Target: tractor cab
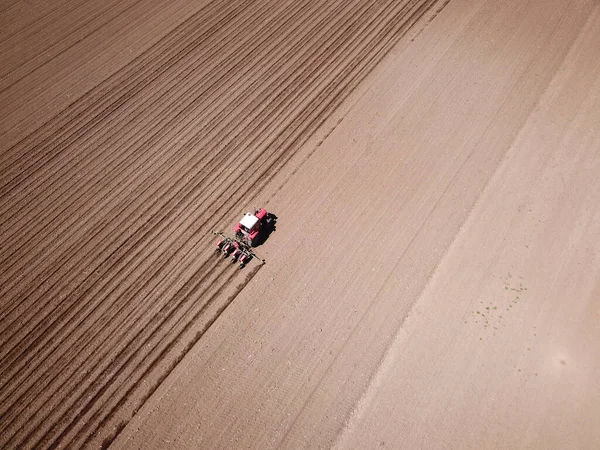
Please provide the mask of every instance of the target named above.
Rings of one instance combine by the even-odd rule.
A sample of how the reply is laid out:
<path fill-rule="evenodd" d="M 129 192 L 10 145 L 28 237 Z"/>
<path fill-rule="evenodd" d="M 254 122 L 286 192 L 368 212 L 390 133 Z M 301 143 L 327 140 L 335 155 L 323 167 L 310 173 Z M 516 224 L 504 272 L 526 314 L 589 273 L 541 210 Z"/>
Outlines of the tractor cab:
<path fill-rule="evenodd" d="M 220 232 L 213 231 L 213 235 L 218 235 L 222 238 L 216 243 L 216 249 L 217 253 L 221 253 L 224 258 L 231 257 L 232 264 L 237 262 L 242 269 L 252 258 L 258 259 L 264 263 L 264 259 L 260 258 L 251 248 L 259 245 L 274 229 L 276 217 L 272 214 L 269 214 L 264 208 L 260 208 L 253 214 L 249 212 L 244 215 L 234 228 L 235 237 L 230 237 Z"/>
<path fill-rule="evenodd" d="M 246 213 L 235 227 L 234 230 L 236 237 L 245 241 L 250 245 L 253 246 L 257 243 L 263 220 L 266 220 L 267 213 L 265 209 L 261 208 L 253 214 L 249 212 Z"/>
<path fill-rule="evenodd" d="M 244 216 L 239 223 L 239 228 L 246 236 L 250 233 L 258 229 L 259 223 L 259 219 L 254 215 L 248 212 Z"/>

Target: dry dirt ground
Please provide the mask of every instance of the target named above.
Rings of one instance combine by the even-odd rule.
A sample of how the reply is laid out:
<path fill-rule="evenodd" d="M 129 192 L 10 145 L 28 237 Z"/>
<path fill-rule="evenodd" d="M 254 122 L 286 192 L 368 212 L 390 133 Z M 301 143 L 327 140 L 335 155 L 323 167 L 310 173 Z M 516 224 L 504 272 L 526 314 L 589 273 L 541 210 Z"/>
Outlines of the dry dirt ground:
<path fill-rule="evenodd" d="M 0 448 L 108 447 L 115 448 L 600 448 L 600 97 L 600 5 L 594 0 L 409 0 L 253 1 L 61 0 L 41 3 L 22 0 L 0 6 Z M 261 205 L 278 215 L 277 229 L 259 249 L 267 264 L 253 263 L 241 271 L 214 255 L 212 229 L 230 229 L 241 212 Z"/>

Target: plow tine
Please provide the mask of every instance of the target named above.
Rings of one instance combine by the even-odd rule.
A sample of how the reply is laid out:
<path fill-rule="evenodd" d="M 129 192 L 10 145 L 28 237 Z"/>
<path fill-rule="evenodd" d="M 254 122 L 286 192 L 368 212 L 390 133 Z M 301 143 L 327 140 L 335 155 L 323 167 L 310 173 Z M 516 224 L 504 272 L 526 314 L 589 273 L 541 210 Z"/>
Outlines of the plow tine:
<path fill-rule="evenodd" d="M 221 252 L 223 258 L 231 257 L 231 263 L 239 262 L 241 269 L 249 261 L 254 258 L 258 260 L 263 264 L 267 261 L 252 249 L 250 244 L 243 239 L 236 237 L 231 237 L 219 231 L 212 231 L 213 235 L 222 237 L 222 245 L 217 244 L 217 252 Z"/>
<path fill-rule="evenodd" d="M 253 250 L 252 250 L 249 252 L 253 255 L 252 256 L 259 260 L 264 264 L 265 263 L 265 259 L 263 258 L 257 253 Z"/>

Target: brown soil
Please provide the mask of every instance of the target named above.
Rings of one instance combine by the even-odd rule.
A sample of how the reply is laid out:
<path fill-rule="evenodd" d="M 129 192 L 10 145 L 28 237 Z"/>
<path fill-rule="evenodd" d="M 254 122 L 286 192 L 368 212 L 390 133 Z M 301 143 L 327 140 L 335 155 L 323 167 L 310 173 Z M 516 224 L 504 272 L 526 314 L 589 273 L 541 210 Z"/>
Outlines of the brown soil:
<path fill-rule="evenodd" d="M 1 7 L 0 150 L 0 448 L 96 447 L 135 448 L 449 448 L 596 448 L 600 445 L 599 418 L 600 257 L 600 8 L 595 2 L 459 0 L 185 2 L 75 0 L 35 6 L 25 0 Z M 230 230 L 241 212 L 261 205 L 278 215 L 277 229 L 259 249 L 267 264 L 253 262 L 241 271 L 214 255 L 212 229 Z"/>

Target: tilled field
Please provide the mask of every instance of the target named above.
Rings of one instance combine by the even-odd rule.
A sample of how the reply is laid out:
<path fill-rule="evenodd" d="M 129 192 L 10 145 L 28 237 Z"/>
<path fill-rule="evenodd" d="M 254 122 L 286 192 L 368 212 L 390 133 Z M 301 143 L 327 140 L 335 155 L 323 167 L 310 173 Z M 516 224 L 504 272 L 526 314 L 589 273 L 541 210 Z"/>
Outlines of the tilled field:
<path fill-rule="evenodd" d="M 2 304 L 0 328 L 2 447 L 34 448 L 107 442 L 115 435 L 261 266 L 255 265 L 238 275 L 227 263 L 209 257 L 211 231 L 227 225 L 250 204 L 320 125 L 404 34 L 438 6 L 436 1 L 399 2 L 285 1 L 206 2 L 172 29 L 163 30 L 160 39 L 61 109 L 47 113 L 43 125 L 27 133 L 28 119 L 9 109 L 36 76 L 55 70 L 51 61 L 77 50 L 117 20 L 123 27 L 139 8 L 135 2 L 59 3 L 31 18 L 19 11 L 23 4 L 5 6 L 2 14 L 22 23 L 3 33 L 3 145 L 0 158 L 1 174 L 0 199 L 2 248 L 0 280 Z M 84 77 L 74 60 L 69 62 L 74 74 Z M 25 50 L 15 53 L 14 44 Z"/>
<path fill-rule="evenodd" d="M 598 376 L 600 247 L 600 136 L 600 7 L 593 2 L 514 0 L 290 1 L 116 1 L 64 0 L 34 6 L 25 0 L 0 6 L 0 438 L 1 448 L 289 448 L 553 448 L 598 448 Z M 213 230 L 229 231 L 241 213 L 262 205 L 279 217 L 277 229 L 257 251 L 268 260 L 265 266 L 254 261 L 241 271 L 213 254 Z"/>

